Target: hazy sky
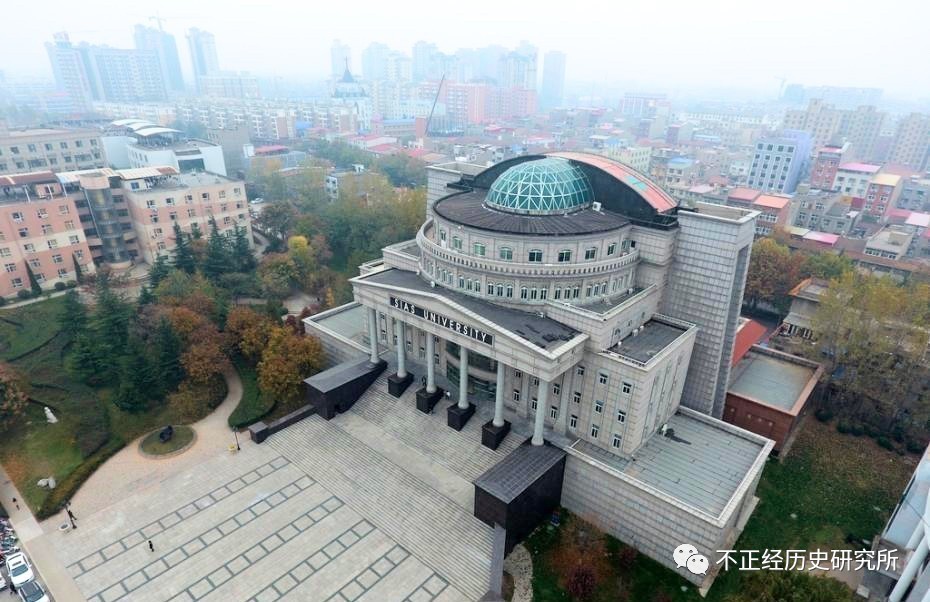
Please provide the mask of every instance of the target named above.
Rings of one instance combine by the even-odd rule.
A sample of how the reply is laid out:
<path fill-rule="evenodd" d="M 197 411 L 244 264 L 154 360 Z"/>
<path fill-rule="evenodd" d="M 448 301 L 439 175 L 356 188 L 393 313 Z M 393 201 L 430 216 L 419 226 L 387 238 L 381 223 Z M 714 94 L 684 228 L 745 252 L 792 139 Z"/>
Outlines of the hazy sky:
<path fill-rule="evenodd" d="M 51 0 L 43 2 L 18 2 L 6 8 L 0 44 L 0 69 L 12 76 L 52 76 L 43 44 L 57 31 L 69 31 L 72 40 L 132 47 L 132 28 L 157 12 L 164 20 L 164 28 L 176 36 L 183 69 L 190 75 L 189 55 L 184 31 L 195 26 L 215 33 L 221 69 L 248 70 L 256 74 L 315 79 L 328 73 L 330 44 L 336 37 L 352 46 L 354 70 L 360 70 L 360 53 L 369 42 L 380 41 L 407 53 L 416 40 L 434 41 L 444 51 L 495 44 L 511 47 L 526 39 L 544 52 L 554 48 L 568 53 L 567 76 L 570 81 L 621 82 L 641 90 L 722 87 L 777 91 L 780 77 L 797 83 L 882 87 L 888 96 L 910 99 L 930 97 L 930 29 L 930 4 L 922 0 L 775 0 L 563 1 L 537 0 L 401 1 L 286 1 L 145 0 Z"/>

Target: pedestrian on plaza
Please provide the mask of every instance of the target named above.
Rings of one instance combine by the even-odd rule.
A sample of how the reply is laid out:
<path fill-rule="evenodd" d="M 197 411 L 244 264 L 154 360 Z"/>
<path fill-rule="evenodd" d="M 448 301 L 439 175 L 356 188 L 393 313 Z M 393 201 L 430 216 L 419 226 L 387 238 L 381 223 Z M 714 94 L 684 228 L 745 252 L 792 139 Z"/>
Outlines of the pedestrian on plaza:
<path fill-rule="evenodd" d="M 150 552 L 154 552 L 154 548 L 153 543 L 151 540 L 148 540 L 148 546 L 150 550 Z"/>
<path fill-rule="evenodd" d="M 12 500 L 17 510 L 20 510 L 17 499 L 14 497 L 13 496 Z"/>
<path fill-rule="evenodd" d="M 15 595 L 17 590 L 16 589 L 15 585 L 12 581 L 11 577 L 9 591 L 10 591 L 10 595 Z"/>
<path fill-rule="evenodd" d="M 77 520 L 76 517 L 70 509 L 71 508 L 67 508 L 66 510 L 67 514 L 72 522 L 76 521 Z"/>

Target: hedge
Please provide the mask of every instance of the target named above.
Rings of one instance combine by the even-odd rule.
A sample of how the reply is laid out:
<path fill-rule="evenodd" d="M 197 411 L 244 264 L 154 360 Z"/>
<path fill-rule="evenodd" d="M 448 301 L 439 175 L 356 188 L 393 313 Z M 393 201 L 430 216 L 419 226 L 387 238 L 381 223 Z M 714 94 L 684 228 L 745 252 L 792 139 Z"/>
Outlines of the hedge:
<path fill-rule="evenodd" d="M 60 512 L 81 486 L 103 463 L 123 448 L 125 444 L 120 438 L 111 438 L 105 445 L 81 464 L 77 468 L 58 483 L 55 489 L 51 491 L 36 513 L 36 519 L 44 520 Z"/>
<path fill-rule="evenodd" d="M 235 366 L 242 382 L 243 394 L 239 403 L 229 417 L 228 422 L 231 427 L 237 429 L 246 427 L 260 420 L 271 412 L 275 404 L 274 400 L 262 394 L 258 387 L 256 369 L 238 358 L 235 362 Z"/>

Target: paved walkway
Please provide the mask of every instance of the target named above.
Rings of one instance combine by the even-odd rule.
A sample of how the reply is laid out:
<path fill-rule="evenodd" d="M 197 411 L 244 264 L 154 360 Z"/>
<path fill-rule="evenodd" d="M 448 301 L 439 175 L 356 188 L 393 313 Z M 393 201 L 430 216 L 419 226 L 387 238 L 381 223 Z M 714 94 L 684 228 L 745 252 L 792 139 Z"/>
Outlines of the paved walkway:
<path fill-rule="evenodd" d="M 85 483 L 71 500 L 72 511 L 79 517 L 88 511 L 98 511 L 117 501 L 128 497 L 140 489 L 160 482 L 171 476 L 203 462 L 208 458 L 221 454 L 229 454 L 228 446 L 237 442 L 227 419 L 242 398 L 242 384 L 238 374 L 233 368 L 224 373 L 228 389 L 227 397 L 210 415 L 192 425 L 198 436 L 193 446 L 178 456 L 156 459 L 144 457 L 138 450 L 138 439 L 132 442 L 102 465 Z M 64 513 L 46 520 L 42 526 L 46 532 L 64 520 Z M 240 446 L 252 445 L 247 435 L 239 435 Z"/>

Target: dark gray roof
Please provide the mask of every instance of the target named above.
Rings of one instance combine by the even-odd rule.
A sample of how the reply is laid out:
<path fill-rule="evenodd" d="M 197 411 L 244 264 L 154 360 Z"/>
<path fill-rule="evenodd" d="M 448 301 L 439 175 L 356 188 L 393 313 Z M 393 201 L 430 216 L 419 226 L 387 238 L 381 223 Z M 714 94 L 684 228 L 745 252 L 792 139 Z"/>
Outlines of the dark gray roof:
<path fill-rule="evenodd" d="M 333 367 L 323 371 L 304 380 L 304 383 L 324 392 L 331 391 L 343 385 L 347 382 L 354 380 L 363 375 L 370 372 L 373 365 L 367 357 L 339 364 Z"/>
<path fill-rule="evenodd" d="M 429 283 L 413 272 L 397 269 L 388 269 L 362 278 L 363 281 L 387 285 L 422 293 L 428 293 L 438 295 L 477 314 L 501 328 L 514 334 L 543 349 L 553 348 L 575 337 L 579 332 L 550 318 L 540 316 L 536 314 L 504 307 L 441 287 L 431 287 Z"/>
<path fill-rule="evenodd" d="M 627 357 L 640 362 L 647 363 L 686 331 L 686 329 L 653 319 L 644 324 L 637 336 L 630 334 L 617 345 L 611 348 L 611 351 L 623 357 Z"/>
<path fill-rule="evenodd" d="M 782 358 L 753 351 L 749 351 L 732 370 L 731 382 L 728 390 L 734 394 L 754 399 L 789 412 L 794 406 L 809 383 L 815 378 L 816 368 L 808 366 Z"/>
<path fill-rule="evenodd" d="M 595 233 L 613 230 L 628 224 L 629 220 L 619 214 L 587 208 L 565 215 L 528 215 L 509 213 L 493 209 L 485 204 L 486 190 L 477 189 L 472 191 L 451 195 L 436 202 L 434 209 L 438 215 L 450 221 L 472 227 L 493 232 L 546 236 L 563 236 Z"/>
<path fill-rule="evenodd" d="M 540 446 L 535 446 L 529 443 L 525 443 L 515 449 L 507 456 L 476 479 L 473 484 L 505 502 L 509 503 L 553 466 L 564 458 L 566 453 L 560 449 L 548 444 Z"/>

